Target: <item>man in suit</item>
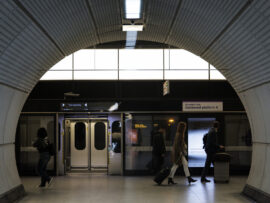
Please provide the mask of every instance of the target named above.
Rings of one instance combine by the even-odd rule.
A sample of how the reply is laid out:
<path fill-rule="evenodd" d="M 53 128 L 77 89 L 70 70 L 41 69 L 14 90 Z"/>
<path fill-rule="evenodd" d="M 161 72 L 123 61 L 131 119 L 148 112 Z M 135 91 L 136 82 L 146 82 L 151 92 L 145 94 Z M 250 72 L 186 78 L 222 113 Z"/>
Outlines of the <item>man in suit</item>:
<path fill-rule="evenodd" d="M 205 147 L 205 151 L 207 155 L 204 168 L 202 172 L 201 178 L 201 182 L 210 182 L 210 180 L 206 179 L 206 176 L 207 174 L 212 162 L 214 165 L 214 157 L 216 153 L 217 152 L 221 149 L 224 149 L 224 146 L 220 145 L 218 145 L 218 140 L 217 138 L 218 134 L 217 134 L 219 126 L 219 122 L 218 121 L 214 121 L 213 123 L 213 127 L 211 128 L 210 129 L 207 135 L 207 139 Z"/>

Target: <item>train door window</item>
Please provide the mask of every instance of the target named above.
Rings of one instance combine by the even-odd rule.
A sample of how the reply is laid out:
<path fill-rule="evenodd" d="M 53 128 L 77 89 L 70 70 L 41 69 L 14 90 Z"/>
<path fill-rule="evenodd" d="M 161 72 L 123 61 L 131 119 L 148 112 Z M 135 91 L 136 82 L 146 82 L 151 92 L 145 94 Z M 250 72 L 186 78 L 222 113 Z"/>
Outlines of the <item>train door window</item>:
<path fill-rule="evenodd" d="M 208 131 L 212 126 L 213 121 L 217 120 L 215 119 L 217 118 L 188 118 L 188 159 L 189 167 L 204 167 L 206 156 L 206 154 L 203 148 L 203 137 Z"/>
<path fill-rule="evenodd" d="M 121 132 L 121 125 L 120 121 L 114 121 L 112 124 L 112 133 L 117 133 Z"/>
<path fill-rule="evenodd" d="M 112 124 L 112 149 L 114 153 L 121 153 L 121 125 L 120 121 L 114 121 Z"/>
<path fill-rule="evenodd" d="M 95 125 L 95 148 L 98 150 L 103 150 L 105 148 L 106 144 L 106 139 L 105 124 L 102 122 L 97 122 Z"/>
<path fill-rule="evenodd" d="M 75 148 L 78 150 L 84 150 L 86 146 L 86 135 L 85 124 L 83 122 L 79 122 L 75 124 Z"/>

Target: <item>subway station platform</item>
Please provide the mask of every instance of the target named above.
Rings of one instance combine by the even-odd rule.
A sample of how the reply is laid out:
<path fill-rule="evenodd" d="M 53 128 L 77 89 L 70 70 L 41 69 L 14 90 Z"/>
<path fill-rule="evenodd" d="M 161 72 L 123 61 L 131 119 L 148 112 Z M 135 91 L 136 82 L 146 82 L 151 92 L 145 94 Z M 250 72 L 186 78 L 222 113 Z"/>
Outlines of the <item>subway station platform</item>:
<path fill-rule="evenodd" d="M 167 186 L 167 180 L 160 186 L 156 185 L 153 181 L 151 176 L 138 177 L 134 176 L 129 177 L 119 176 L 108 176 L 104 174 L 70 174 L 66 176 L 58 177 L 54 178 L 50 186 L 42 189 L 38 187 L 40 181 L 38 177 L 23 177 L 22 182 L 28 195 L 19 201 L 21 203 L 32 203 L 47 202 L 68 203 L 77 202 L 82 203 L 86 202 L 101 203 L 133 203 L 149 203 L 153 202 L 158 203 L 172 203 L 176 202 L 191 203 L 209 203 L 216 202 L 221 203 L 226 202 L 235 203 L 254 202 L 241 194 L 247 177 L 243 176 L 231 176 L 229 184 L 216 184 L 213 182 L 213 178 L 209 178 L 212 183 L 201 183 L 199 177 L 193 177 L 198 180 L 196 183 L 189 185 L 183 176 L 177 177 L 174 180 L 179 184 L 172 186 Z"/>

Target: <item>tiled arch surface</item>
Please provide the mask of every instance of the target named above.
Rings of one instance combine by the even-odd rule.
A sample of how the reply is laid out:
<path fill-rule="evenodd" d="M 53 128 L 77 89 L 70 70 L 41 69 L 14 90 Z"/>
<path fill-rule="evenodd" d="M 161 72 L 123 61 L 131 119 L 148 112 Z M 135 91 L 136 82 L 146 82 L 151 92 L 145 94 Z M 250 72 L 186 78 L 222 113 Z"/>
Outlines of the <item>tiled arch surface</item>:
<path fill-rule="evenodd" d="M 270 47 L 270 19 L 269 15 L 270 1 L 264 0 L 233 0 L 223 1 L 201 0 L 163 1 L 149 0 L 146 12 L 146 21 L 145 31 L 138 36 L 141 40 L 150 40 L 162 43 L 166 42 L 176 47 L 184 48 L 202 57 L 219 69 L 238 93 L 246 109 L 252 129 L 253 141 L 253 150 L 252 165 L 247 185 L 258 191 L 270 195 L 270 179 L 268 174 L 270 163 L 270 152 L 269 148 L 270 138 L 269 132 L 270 110 L 270 97 L 269 91 L 270 71 L 269 67 L 270 61 L 269 53 Z M 65 56 L 79 49 L 94 45 L 98 43 L 120 40 L 125 40 L 125 35 L 120 31 L 122 22 L 119 16 L 120 11 L 119 6 L 114 3 L 120 1 L 96 0 L 81 1 L 77 3 L 71 0 L 63 1 L 8 0 L 0 2 L 1 31 L 0 46 L 0 164 L 0 197 L 21 184 L 17 172 L 14 155 L 15 131 L 20 111 L 29 93 L 42 75 L 53 65 Z M 155 24 L 162 21 L 161 25 Z M 159 34 L 155 33 L 158 28 Z"/>

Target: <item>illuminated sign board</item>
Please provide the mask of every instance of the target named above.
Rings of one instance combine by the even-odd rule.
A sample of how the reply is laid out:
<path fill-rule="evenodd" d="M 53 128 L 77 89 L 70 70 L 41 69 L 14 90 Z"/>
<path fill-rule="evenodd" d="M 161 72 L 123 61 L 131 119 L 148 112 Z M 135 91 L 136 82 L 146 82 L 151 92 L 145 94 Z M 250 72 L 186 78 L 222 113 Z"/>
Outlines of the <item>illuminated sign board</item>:
<path fill-rule="evenodd" d="M 143 124 L 135 124 L 135 126 L 133 127 L 138 128 L 147 128 L 147 126 Z"/>
<path fill-rule="evenodd" d="M 60 107 L 61 111 L 90 111 L 95 112 L 93 111 L 100 112 L 109 111 L 111 106 L 115 104 L 115 102 L 67 102 L 65 103 L 61 103 Z"/>
<path fill-rule="evenodd" d="M 217 112 L 223 111 L 223 102 L 219 101 L 215 101 L 215 102 L 210 101 L 204 102 L 205 101 L 200 102 L 194 101 L 183 101 L 182 103 L 182 107 L 183 111 L 202 112 Z"/>
<path fill-rule="evenodd" d="M 61 107 L 60 105 L 62 111 L 75 111 L 73 110 L 82 111 L 87 111 L 88 109 L 88 104 L 86 103 L 61 103 Z"/>

